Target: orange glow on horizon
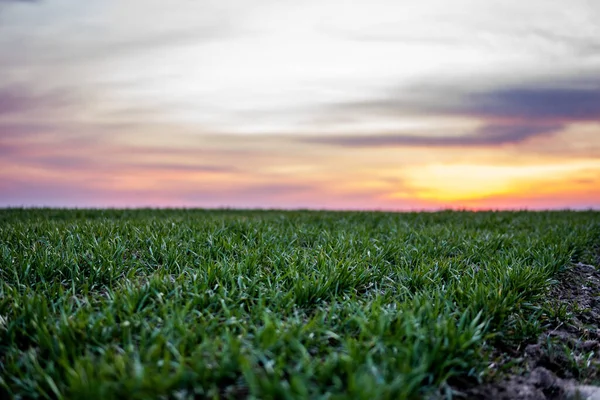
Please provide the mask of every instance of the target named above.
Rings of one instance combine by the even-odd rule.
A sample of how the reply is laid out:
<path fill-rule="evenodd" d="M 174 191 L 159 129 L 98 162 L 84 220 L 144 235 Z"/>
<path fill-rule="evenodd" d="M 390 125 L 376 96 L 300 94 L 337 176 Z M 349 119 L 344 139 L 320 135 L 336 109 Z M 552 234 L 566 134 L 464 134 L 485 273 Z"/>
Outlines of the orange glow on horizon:
<path fill-rule="evenodd" d="M 573 131 L 537 139 L 519 145 L 460 147 L 400 146 L 345 148 L 304 142 L 297 137 L 237 135 L 192 135 L 184 129 L 173 131 L 169 147 L 154 129 L 129 132 L 127 137 L 117 136 L 95 141 L 54 145 L 51 140 L 40 142 L 15 137 L 0 140 L 0 144 L 13 147 L 14 156 L 0 159 L 0 188 L 6 195 L 5 205 L 46 205 L 131 207 L 136 206 L 181 207 L 301 208 L 411 210 L 460 209 L 561 208 L 600 208 L 600 159 L 592 154 L 595 148 L 600 148 L 600 138 L 589 134 L 595 125 L 583 126 L 585 134 L 577 136 Z"/>
<path fill-rule="evenodd" d="M 584 194 L 589 188 L 600 187 L 600 160 L 583 160 L 581 161 L 568 161 L 560 164 L 515 166 L 499 165 L 455 164 L 445 165 L 429 165 L 417 170 L 411 171 L 408 178 L 409 183 L 413 190 L 411 194 L 422 200 L 433 201 L 448 204 L 471 204 L 481 199 L 495 199 L 509 198 L 521 196 L 525 197 L 531 194 L 562 197 L 566 192 L 579 196 L 583 186 Z M 407 197 L 405 193 L 391 194 L 392 198 L 402 198 Z"/>

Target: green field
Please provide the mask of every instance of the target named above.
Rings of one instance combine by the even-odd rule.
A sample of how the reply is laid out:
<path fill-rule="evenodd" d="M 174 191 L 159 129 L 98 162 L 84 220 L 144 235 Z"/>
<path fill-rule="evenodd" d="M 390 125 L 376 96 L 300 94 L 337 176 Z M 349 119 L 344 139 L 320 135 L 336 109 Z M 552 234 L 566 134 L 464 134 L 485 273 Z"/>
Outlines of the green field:
<path fill-rule="evenodd" d="M 600 212 L 489 212 L 389 213 L 369 212 L 149 210 L 40 210 L 0 209 L 0 397 L 33 398 L 312 398 L 399 399 L 449 393 L 455 382 L 476 381 L 488 375 L 490 351 L 500 343 L 517 343 L 535 335 L 552 316 L 547 306 L 547 293 L 557 273 L 577 261 L 594 264 L 600 244 Z"/>

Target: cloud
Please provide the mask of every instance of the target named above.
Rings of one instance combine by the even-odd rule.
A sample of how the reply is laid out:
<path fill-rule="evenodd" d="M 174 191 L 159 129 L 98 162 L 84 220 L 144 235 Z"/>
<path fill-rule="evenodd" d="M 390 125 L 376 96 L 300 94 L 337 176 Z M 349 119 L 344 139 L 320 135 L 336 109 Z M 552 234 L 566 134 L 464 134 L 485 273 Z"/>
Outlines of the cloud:
<path fill-rule="evenodd" d="M 49 18 L 40 12 L 20 13 L 6 18 L 15 28 L 0 26 L 0 36 L 6 36 L 6 41 L 0 41 L 0 69 L 18 71 L 25 66 L 29 69 L 40 68 L 46 71 L 52 68 L 67 69 L 75 67 L 97 68 L 111 62 L 126 60 L 129 64 L 136 56 L 163 58 L 162 63 L 176 49 L 229 39 L 248 34 L 223 16 L 206 8 L 202 10 L 200 2 L 188 2 L 177 7 L 152 6 L 149 0 L 124 4 L 106 1 L 104 5 L 64 4 L 60 2 L 43 2 L 39 0 L 0 0 L 0 6 L 22 3 L 41 3 Z M 138 18 L 140 12 L 153 17 Z M 153 15 L 160 15 L 159 24 Z M 18 47 L 12 45 L 18 42 Z"/>
<path fill-rule="evenodd" d="M 600 48 L 600 40 L 597 36 L 590 32 L 580 31 L 566 31 L 558 33 L 549 29 L 528 29 L 528 31 L 516 33 L 521 40 L 525 36 L 542 42 L 549 43 L 553 45 L 559 45 L 568 50 L 572 53 L 579 56 L 593 56 L 597 55 Z M 600 16 L 600 12 L 596 13 Z"/>
<path fill-rule="evenodd" d="M 392 146 L 418 146 L 451 147 L 493 146 L 520 143 L 534 137 L 550 135 L 561 130 L 564 126 L 560 124 L 534 125 L 495 125 L 485 125 L 473 133 L 459 136 L 445 136 L 398 134 L 352 135 L 341 135 L 304 139 L 308 142 L 328 144 L 345 147 L 369 147 Z"/>
<path fill-rule="evenodd" d="M 57 108 L 78 103 L 73 93 L 66 90 L 57 89 L 45 90 L 33 90 L 25 85 L 15 84 L 0 87 L 0 115 L 13 114 L 27 114 L 48 108 Z"/>
<path fill-rule="evenodd" d="M 600 87 L 580 88 L 524 88 L 501 89 L 485 93 L 479 93 L 468 95 L 463 98 L 462 104 L 450 111 L 454 113 L 487 118 L 504 118 L 529 120 L 533 119 L 547 121 L 600 121 Z"/>
<path fill-rule="evenodd" d="M 218 25 L 211 25 L 189 28 L 172 29 L 165 31 L 141 35 L 130 34 L 124 38 L 109 37 L 100 39 L 94 38 L 91 47 L 89 41 L 75 42 L 71 43 L 72 47 L 63 49 L 56 54 L 42 54 L 42 60 L 47 63 L 59 62 L 57 63 L 71 62 L 91 64 L 108 59 L 117 59 L 124 56 L 129 57 L 136 54 L 145 54 L 152 51 L 162 51 L 184 45 L 197 45 L 203 43 L 209 43 L 214 41 L 230 39 L 238 34 L 232 27 L 226 24 Z"/>
<path fill-rule="evenodd" d="M 1 134 L 0 139 L 0 144 L 4 140 L 10 139 L 11 140 L 18 140 L 36 138 L 49 132 L 54 132 L 60 129 L 54 124 L 35 123 L 23 122 L 16 123 L 14 122 L 8 122 L 0 121 L 0 130 Z M 2 111 L 0 111 L 0 116 L 2 116 Z"/>
<path fill-rule="evenodd" d="M 475 35 L 470 34 L 468 26 L 464 23 L 452 24 L 439 24 L 445 28 L 435 30 L 426 25 L 414 26 L 404 26 L 396 21 L 384 24 L 367 25 L 358 30 L 355 28 L 342 30 L 329 27 L 323 29 L 326 33 L 347 40 L 370 42 L 437 46 L 466 47 L 495 48 L 517 44 L 521 47 L 526 47 L 546 55 L 562 55 L 566 53 L 575 56 L 596 56 L 600 47 L 600 39 L 592 32 L 588 32 L 584 30 L 576 31 L 565 29 L 558 31 L 530 24 L 512 26 L 509 30 L 505 27 L 492 28 L 483 24 L 477 24 L 470 29 L 477 29 L 479 34 Z"/>
<path fill-rule="evenodd" d="M 232 166 L 214 165 L 208 165 L 204 164 L 200 165 L 169 163 L 139 163 L 135 164 L 131 163 L 132 164 L 123 164 L 122 167 L 134 167 L 146 170 L 158 170 L 188 172 L 211 173 L 230 173 L 238 171 L 238 169 Z"/>
<path fill-rule="evenodd" d="M 208 174 L 217 174 L 236 173 L 240 170 L 235 166 L 212 163 L 196 163 L 191 160 L 171 161 L 146 161 L 145 159 L 167 158 L 175 153 L 168 149 L 154 149 L 142 146 L 128 146 L 120 148 L 108 143 L 98 146 L 93 143 L 81 140 L 73 145 L 66 141 L 57 142 L 53 140 L 45 143 L 11 142 L 3 143 L 0 139 L 0 153 L 3 157 L 3 161 L 10 164 L 30 167 L 43 168 L 49 171 L 67 171 L 71 170 L 92 172 L 97 171 L 110 171 L 124 173 L 142 171 L 189 174 L 199 173 Z M 203 152 L 198 150 L 187 152 L 176 149 L 175 154 L 181 158 L 186 155 L 197 156 Z M 132 160 L 131 154 L 138 156 L 139 160 Z"/>
<path fill-rule="evenodd" d="M 0 14 L 2 14 L 4 8 L 9 6 L 12 4 L 32 4 L 41 3 L 41 0 L 0 0 Z"/>
<path fill-rule="evenodd" d="M 431 116 L 464 117 L 488 120 L 490 124 L 500 122 L 524 125 L 536 125 L 552 123 L 593 122 L 600 121 L 600 73 L 585 79 L 577 79 L 565 82 L 524 83 L 501 87 L 477 88 L 482 83 L 461 81 L 451 84 L 445 82 L 417 84 L 402 88 L 398 88 L 387 94 L 363 100 L 336 104 L 327 109 L 323 114 L 340 118 L 362 116 L 370 117 L 389 116 L 399 117 L 408 116 Z"/>
<path fill-rule="evenodd" d="M 92 171 L 105 169 L 117 171 L 136 171 L 134 170 L 173 172 L 182 173 L 186 172 L 191 173 L 228 173 L 237 172 L 236 168 L 229 166 L 202 164 L 197 165 L 180 163 L 166 163 L 126 162 L 115 160 L 103 161 L 89 157 L 82 157 L 66 155 L 55 155 L 51 156 L 36 157 L 30 160 L 31 164 L 46 168 L 59 170 L 66 169 L 88 170 Z M 22 158 L 21 161 L 28 161 Z"/>

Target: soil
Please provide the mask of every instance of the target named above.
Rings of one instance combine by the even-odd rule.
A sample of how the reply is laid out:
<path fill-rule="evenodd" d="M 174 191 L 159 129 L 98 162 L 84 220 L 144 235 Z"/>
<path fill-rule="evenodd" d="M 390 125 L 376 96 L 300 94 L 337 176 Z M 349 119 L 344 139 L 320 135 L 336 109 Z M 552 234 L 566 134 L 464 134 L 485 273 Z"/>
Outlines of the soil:
<path fill-rule="evenodd" d="M 491 399 L 508 400 L 517 399 L 530 400 L 563 399 L 600 399 L 600 388 L 593 386 L 580 386 L 586 383 L 600 384 L 600 270 L 590 265 L 579 263 L 558 276 L 559 283 L 551 290 L 550 298 L 556 301 L 556 307 L 565 306 L 572 316 L 568 320 L 550 326 L 538 337 L 537 342 L 512 350 L 512 354 L 505 354 L 503 363 L 515 358 L 519 360 L 520 370 L 511 375 L 505 376 L 502 380 L 480 385 L 466 389 L 460 389 L 455 392 L 456 398 L 469 399 Z"/>

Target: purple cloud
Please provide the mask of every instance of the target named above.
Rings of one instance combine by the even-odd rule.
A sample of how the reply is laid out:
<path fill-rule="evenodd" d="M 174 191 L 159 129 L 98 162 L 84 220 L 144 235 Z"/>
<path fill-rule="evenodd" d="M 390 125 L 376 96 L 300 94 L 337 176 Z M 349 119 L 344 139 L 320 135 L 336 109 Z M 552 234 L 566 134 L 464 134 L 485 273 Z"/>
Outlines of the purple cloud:
<path fill-rule="evenodd" d="M 327 110 L 328 114 L 341 115 L 361 113 L 375 115 L 432 115 L 460 116 L 507 121 L 513 122 L 517 120 L 544 124 L 553 121 L 565 123 L 580 121 L 600 121 L 600 75 L 584 80 L 558 83 L 550 82 L 535 85 L 527 84 L 496 88 L 485 90 L 468 89 L 468 82 L 460 87 L 455 84 L 417 85 L 381 97 L 363 101 L 338 104 Z"/>
<path fill-rule="evenodd" d="M 35 90 L 23 85 L 14 84 L 0 87 L 0 115 L 13 114 L 28 114 L 42 109 L 62 107 L 73 104 L 78 100 L 74 94 L 67 90 L 44 90 L 46 91 Z"/>
<path fill-rule="evenodd" d="M 342 135 L 304 139 L 309 142 L 328 144 L 345 147 L 368 147 L 391 146 L 434 146 L 457 147 L 490 146 L 519 143 L 534 137 L 548 135 L 561 130 L 564 126 L 560 124 L 533 125 L 509 124 L 491 124 L 483 127 L 470 134 L 458 136 L 433 136 L 401 134 Z"/>
<path fill-rule="evenodd" d="M 504 118 L 529 120 L 533 119 L 545 121 L 553 120 L 564 121 L 600 121 L 600 87 L 591 86 L 582 88 L 530 88 L 526 87 L 505 89 L 469 95 L 464 98 L 462 104 L 457 107 L 453 111 L 459 114 L 468 114 L 476 116 L 495 118 Z"/>

